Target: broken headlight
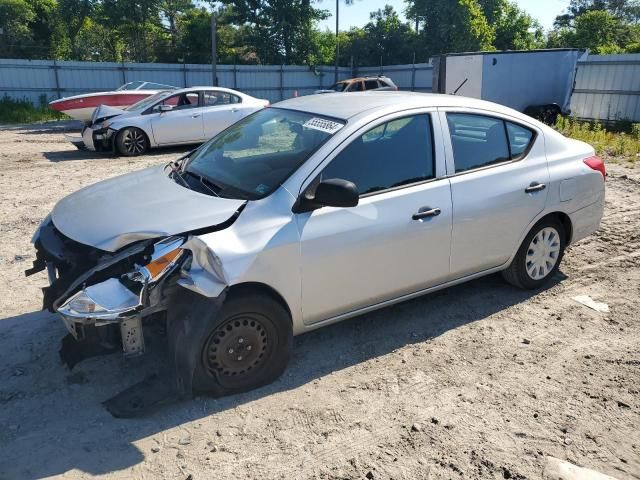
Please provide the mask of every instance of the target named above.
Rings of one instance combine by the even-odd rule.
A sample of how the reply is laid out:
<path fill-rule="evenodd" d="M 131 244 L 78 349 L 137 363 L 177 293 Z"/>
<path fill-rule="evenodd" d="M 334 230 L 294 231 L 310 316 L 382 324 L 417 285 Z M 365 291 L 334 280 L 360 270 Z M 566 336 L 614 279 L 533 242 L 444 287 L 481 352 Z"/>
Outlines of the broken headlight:
<path fill-rule="evenodd" d="M 118 278 L 111 278 L 105 281 L 84 288 L 68 299 L 57 311 L 64 316 L 74 318 L 115 319 L 124 316 L 142 307 L 146 289 L 151 285 L 158 281 L 173 269 L 184 253 L 182 246 L 184 239 L 180 237 L 170 237 L 155 244 L 153 252 L 148 259 L 148 263 L 143 266 L 136 266 L 134 271 L 125 274 Z"/>
<path fill-rule="evenodd" d="M 127 288 L 117 279 L 112 278 L 102 282 L 85 288 L 74 295 L 65 302 L 57 311 L 64 316 L 75 318 L 95 318 L 112 319 L 137 309 L 141 304 L 140 296 L 135 294 Z"/>
<path fill-rule="evenodd" d="M 157 281 L 167 273 L 173 269 L 184 253 L 184 250 L 180 247 L 184 244 L 184 239 L 180 237 L 170 237 L 155 244 L 153 253 L 150 262 L 144 266 L 137 268 L 137 270 L 126 275 L 130 280 L 137 281 L 144 283 L 152 283 Z"/>

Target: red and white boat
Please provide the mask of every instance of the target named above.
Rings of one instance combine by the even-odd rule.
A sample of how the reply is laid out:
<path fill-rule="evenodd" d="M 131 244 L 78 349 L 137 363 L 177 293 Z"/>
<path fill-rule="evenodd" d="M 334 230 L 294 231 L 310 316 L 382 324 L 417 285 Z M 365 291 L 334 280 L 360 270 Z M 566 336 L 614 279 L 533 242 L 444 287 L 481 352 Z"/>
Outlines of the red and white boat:
<path fill-rule="evenodd" d="M 86 122 L 90 121 L 94 111 L 99 105 L 104 105 L 123 109 L 134 104 L 143 99 L 161 91 L 177 89 L 177 87 L 150 82 L 140 81 L 133 81 L 125 84 L 114 91 L 104 92 L 99 92 L 73 96 L 56 100 L 49 103 L 51 109 L 64 113 L 72 118 Z"/>

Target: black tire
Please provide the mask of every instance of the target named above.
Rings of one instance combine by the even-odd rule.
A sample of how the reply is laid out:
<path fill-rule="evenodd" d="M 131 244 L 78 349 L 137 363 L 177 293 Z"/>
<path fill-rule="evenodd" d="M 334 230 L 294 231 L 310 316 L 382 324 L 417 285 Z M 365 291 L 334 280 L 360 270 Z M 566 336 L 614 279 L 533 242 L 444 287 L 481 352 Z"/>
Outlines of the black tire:
<path fill-rule="evenodd" d="M 503 278 L 509 283 L 519 288 L 531 290 L 541 288 L 549 279 L 553 277 L 558 270 L 561 263 L 566 245 L 566 233 L 562 224 L 554 216 L 543 219 L 534 226 L 523 241 L 515 257 L 507 269 L 502 271 Z M 556 261 L 552 268 L 546 272 L 542 278 L 533 278 L 530 274 L 527 268 L 530 264 L 528 256 L 533 239 L 541 232 L 546 229 L 554 229 L 557 233 L 557 241 L 559 244 L 559 249 L 555 257 Z"/>
<path fill-rule="evenodd" d="M 121 130 L 117 135 L 115 143 L 118 153 L 124 156 L 136 156 L 144 154 L 149 148 L 149 141 L 145 133 L 141 129 L 134 127 L 128 127 Z"/>
<path fill-rule="evenodd" d="M 221 396 L 245 392 L 273 382 L 283 373 L 287 365 L 293 341 L 291 319 L 284 307 L 275 299 L 265 294 L 246 292 L 231 293 L 226 299 L 218 316 L 219 320 L 208 331 L 202 340 L 193 378 L 193 393 L 204 393 L 216 396 Z"/>

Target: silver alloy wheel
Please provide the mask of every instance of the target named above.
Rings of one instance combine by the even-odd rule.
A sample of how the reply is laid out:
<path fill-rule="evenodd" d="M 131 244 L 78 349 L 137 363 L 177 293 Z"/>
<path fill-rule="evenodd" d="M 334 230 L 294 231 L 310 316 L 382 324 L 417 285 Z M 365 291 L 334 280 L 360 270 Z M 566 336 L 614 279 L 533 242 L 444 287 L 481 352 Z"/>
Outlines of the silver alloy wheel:
<path fill-rule="evenodd" d="M 554 268 L 559 258 L 561 243 L 558 231 L 552 227 L 545 227 L 534 236 L 528 248 L 525 260 L 525 267 L 528 274 L 533 280 L 540 280 L 546 277 Z"/>
<path fill-rule="evenodd" d="M 139 130 L 135 129 L 127 129 L 124 133 L 122 143 L 128 153 L 135 154 L 139 154 L 143 152 L 145 148 L 145 139 L 143 134 Z"/>

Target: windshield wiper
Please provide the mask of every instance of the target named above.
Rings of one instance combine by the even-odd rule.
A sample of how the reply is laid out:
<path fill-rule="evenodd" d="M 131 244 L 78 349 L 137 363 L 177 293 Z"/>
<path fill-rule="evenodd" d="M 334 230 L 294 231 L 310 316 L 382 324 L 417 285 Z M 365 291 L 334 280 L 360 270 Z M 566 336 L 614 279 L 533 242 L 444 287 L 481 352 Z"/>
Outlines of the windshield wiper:
<path fill-rule="evenodd" d="M 200 183 L 202 185 L 214 195 L 217 197 L 220 197 L 219 193 L 223 188 L 211 180 L 201 175 L 188 170 L 184 172 L 185 175 L 189 175 L 197 179 Z M 217 189 L 217 191 L 213 189 Z"/>
<path fill-rule="evenodd" d="M 191 189 L 191 187 L 186 180 L 182 177 L 180 173 L 179 166 L 176 162 L 170 162 L 170 163 L 166 165 L 171 169 L 171 175 L 174 181 L 177 177 L 186 188 Z"/>

